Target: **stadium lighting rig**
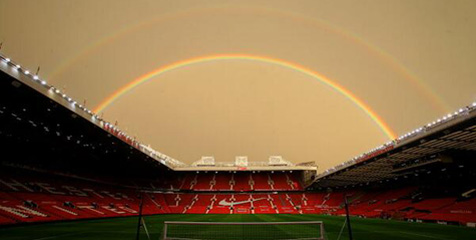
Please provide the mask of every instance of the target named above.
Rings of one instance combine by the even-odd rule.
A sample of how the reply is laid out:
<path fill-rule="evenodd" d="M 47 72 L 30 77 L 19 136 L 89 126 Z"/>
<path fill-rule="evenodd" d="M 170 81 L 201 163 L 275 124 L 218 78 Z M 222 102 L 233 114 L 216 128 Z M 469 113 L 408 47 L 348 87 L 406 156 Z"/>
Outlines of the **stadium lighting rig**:
<path fill-rule="evenodd" d="M 354 164 L 358 161 L 370 156 L 375 153 L 379 151 L 385 151 L 408 139 L 424 133 L 449 121 L 466 114 L 471 111 L 476 110 L 476 101 L 471 104 L 459 109 L 453 113 L 449 113 L 441 117 L 436 120 L 404 134 L 384 144 L 372 149 L 371 150 L 353 158 L 350 160 L 328 169 L 321 174 L 321 176 L 333 173 L 346 167 Z"/>
<path fill-rule="evenodd" d="M 89 115 L 90 115 L 91 119 L 95 120 L 99 120 L 101 124 L 107 123 L 93 112 L 80 104 L 72 98 L 68 96 L 57 88 L 50 84 L 48 84 L 46 80 L 42 79 L 37 75 L 31 75 L 30 71 L 21 67 L 21 65 L 13 61 L 9 58 L 2 55 L 0 55 L 0 60 L 13 69 L 23 74 L 34 82 L 44 87 L 49 89 L 51 92 L 56 94 L 63 99 L 71 104 L 72 107 L 77 107 L 82 110 Z M 121 131 L 122 135 L 125 133 Z"/>
<path fill-rule="evenodd" d="M 67 95 L 52 85 L 47 83 L 46 79 L 41 79 L 37 74 L 33 75 L 31 74 L 30 70 L 22 68 L 21 65 L 11 60 L 12 59 L 0 54 L 0 61 L 10 67 L 14 70 L 22 74 L 33 82 L 43 87 L 48 89 L 50 92 L 55 94 L 59 97 L 68 102 L 71 107 L 76 109 L 77 108 L 81 109 L 85 113 L 90 116 L 91 120 L 94 122 L 99 121 L 101 126 L 105 125 L 107 126 L 112 125 L 105 121 L 93 112 L 82 105 L 77 103 L 77 101 Z M 125 136 L 129 139 L 133 139 L 127 135 L 122 131 L 121 131 L 115 126 L 112 128 L 120 134 L 120 136 Z"/>

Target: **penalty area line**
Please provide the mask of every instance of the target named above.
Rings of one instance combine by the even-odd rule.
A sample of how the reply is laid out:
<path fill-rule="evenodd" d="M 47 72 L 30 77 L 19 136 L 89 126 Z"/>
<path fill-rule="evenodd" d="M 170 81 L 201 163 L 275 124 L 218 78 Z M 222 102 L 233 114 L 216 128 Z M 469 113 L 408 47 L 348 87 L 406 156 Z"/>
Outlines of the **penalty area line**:
<path fill-rule="evenodd" d="M 420 234 L 413 233 L 400 231 L 400 233 L 404 233 L 405 234 L 417 236 L 429 238 L 436 239 L 442 239 L 441 237 L 437 237 L 428 235 Z"/>
<path fill-rule="evenodd" d="M 53 236 L 45 237 L 34 239 L 32 240 L 42 240 L 53 239 L 61 237 L 76 235 L 84 233 L 85 232 L 75 232 L 77 233 L 72 233 L 64 234 Z"/>

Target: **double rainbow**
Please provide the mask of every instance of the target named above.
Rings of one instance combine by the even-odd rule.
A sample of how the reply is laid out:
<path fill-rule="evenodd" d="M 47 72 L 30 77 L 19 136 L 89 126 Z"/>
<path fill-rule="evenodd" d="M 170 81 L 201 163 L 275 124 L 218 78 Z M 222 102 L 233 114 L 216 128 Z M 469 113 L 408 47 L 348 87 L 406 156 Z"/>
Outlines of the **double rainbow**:
<path fill-rule="evenodd" d="M 385 63 L 400 75 L 432 105 L 434 109 L 444 114 L 452 109 L 426 82 L 419 78 L 393 56 L 376 45 L 372 44 L 355 34 L 323 20 L 308 16 L 304 16 L 293 12 L 270 8 L 255 7 L 251 8 L 247 7 L 241 8 L 225 6 L 219 7 L 193 8 L 169 13 L 157 16 L 135 24 L 124 25 L 121 29 L 105 35 L 99 39 L 86 46 L 75 55 L 64 61 L 48 75 L 49 80 L 55 79 L 77 63 L 95 53 L 104 47 L 123 37 L 139 32 L 139 31 L 149 29 L 153 26 L 163 24 L 167 24 L 187 18 L 195 18 L 207 15 L 216 14 L 220 14 L 227 15 L 237 13 L 270 17 L 277 16 L 283 19 L 288 19 L 292 21 L 296 21 L 301 25 L 308 25 L 312 27 L 340 37 L 350 43 L 360 46 L 369 54 L 375 57 Z"/>

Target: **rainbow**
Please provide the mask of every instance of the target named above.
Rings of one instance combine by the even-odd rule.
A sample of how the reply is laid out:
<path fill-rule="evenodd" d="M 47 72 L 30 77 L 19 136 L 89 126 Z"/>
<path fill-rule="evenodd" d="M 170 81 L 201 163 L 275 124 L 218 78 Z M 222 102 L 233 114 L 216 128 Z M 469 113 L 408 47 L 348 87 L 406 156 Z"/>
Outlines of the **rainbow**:
<path fill-rule="evenodd" d="M 351 101 L 368 115 L 379 127 L 386 136 L 390 139 L 395 139 L 396 135 L 392 129 L 388 125 L 374 110 L 363 101 L 350 91 L 336 82 L 317 72 L 300 65 L 294 63 L 279 59 L 262 56 L 243 54 L 221 54 L 219 55 L 211 55 L 192 58 L 176 62 L 168 65 L 162 66 L 137 78 L 125 85 L 121 87 L 100 102 L 93 110 L 96 113 L 102 112 L 115 101 L 123 95 L 144 83 L 147 82 L 160 75 L 173 70 L 190 65 L 214 61 L 231 60 L 245 60 L 262 62 L 289 68 L 313 78 L 330 87 L 344 96 Z"/>

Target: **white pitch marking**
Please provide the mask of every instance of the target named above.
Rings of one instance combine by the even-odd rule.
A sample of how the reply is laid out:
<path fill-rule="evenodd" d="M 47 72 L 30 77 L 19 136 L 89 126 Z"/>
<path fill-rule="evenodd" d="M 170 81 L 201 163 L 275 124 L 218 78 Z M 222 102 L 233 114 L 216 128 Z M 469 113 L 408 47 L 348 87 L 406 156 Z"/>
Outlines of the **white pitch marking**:
<path fill-rule="evenodd" d="M 441 239 L 440 237 L 436 237 L 422 234 L 418 234 L 406 232 L 402 232 L 400 233 L 404 233 L 406 234 L 418 236 L 430 238 L 437 239 Z"/>

